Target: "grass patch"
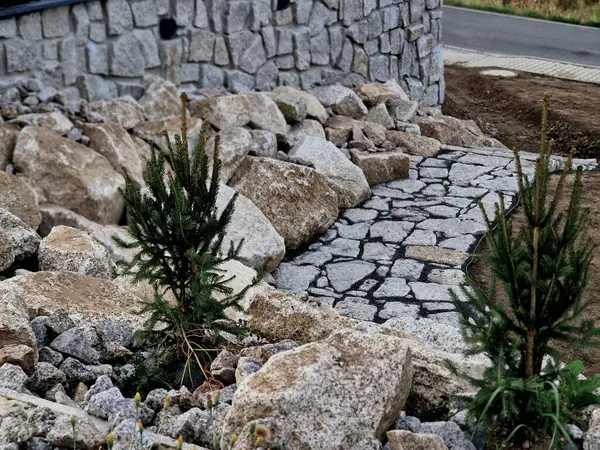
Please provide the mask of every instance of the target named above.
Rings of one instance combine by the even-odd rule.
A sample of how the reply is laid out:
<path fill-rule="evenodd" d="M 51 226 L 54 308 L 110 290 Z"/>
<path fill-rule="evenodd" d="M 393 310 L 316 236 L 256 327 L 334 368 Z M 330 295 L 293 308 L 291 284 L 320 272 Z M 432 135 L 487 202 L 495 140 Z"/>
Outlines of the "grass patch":
<path fill-rule="evenodd" d="M 545 1 L 531 0 L 514 1 L 509 5 L 503 5 L 501 0 L 445 0 L 444 4 L 450 6 L 462 7 L 504 14 L 528 17 L 566 23 L 600 28 L 600 2 L 596 1 L 592 4 L 586 4 L 586 2 L 574 2 L 571 0 L 549 0 Z M 572 3 L 571 7 L 564 8 L 565 3 Z"/>

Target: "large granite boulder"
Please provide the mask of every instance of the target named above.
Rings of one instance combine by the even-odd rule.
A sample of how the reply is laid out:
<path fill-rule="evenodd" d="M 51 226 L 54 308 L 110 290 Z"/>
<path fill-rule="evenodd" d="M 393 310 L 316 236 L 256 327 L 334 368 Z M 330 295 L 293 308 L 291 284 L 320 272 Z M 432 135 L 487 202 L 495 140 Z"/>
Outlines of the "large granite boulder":
<path fill-rule="evenodd" d="M 14 119 L 10 122 L 24 127 L 27 126 L 43 127 L 53 131 L 60 135 L 66 135 L 73 126 L 72 122 L 60 112 L 53 112 L 49 113 L 35 113 L 22 115 Z"/>
<path fill-rule="evenodd" d="M 400 150 L 385 152 L 374 152 L 362 151 L 351 149 L 350 152 L 353 161 L 363 172 L 369 185 L 381 184 L 392 180 L 408 178 L 410 163 L 409 157 Z"/>
<path fill-rule="evenodd" d="M 0 170 L 0 207 L 8 211 L 16 216 L 28 226 L 35 230 L 39 227 L 41 221 L 41 217 L 37 198 L 34 190 L 21 178 Z"/>
<path fill-rule="evenodd" d="M 282 136 L 286 134 L 287 130 L 287 124 L 283 114 L 277 105 L 268 95 L 260 93 L 241 94 L 247 98 L 250 105 L 249 114 L 249 124 L 252 128 L 261 129 L 272 132 L 273 134 Z"/>
<path fill-rule="evenodd" d="M 366 115 L 368 111 L 361 99 L 349 88 L 337 85 L 322 86 L 311 89 L 309 93 L 313 95 L 326 107 L 331 107 L 336 114 L 352 117 L 356 119 L 360 119 Z"/>
<path fill-rule="evenodd" d="M 139 100 L 139 104 L 143 107 L 147 120 L 159 120 L 165 117 L 176 116 L 180 114 L 181 110 L 181 102 L 177 92 L 177 88 L 175 84 L 163 79 L 156 79 L 146 90 L 144 94 Z"/>
<path fill-rule="evenodd" d="M 0 311 L 7 305 L 15 310 L 24 304 L 29 317 L 36 317 L 42 315 L 50 315 L 59 309 L 63 309 L 80 313 L 86 316 L 100 318 L 111 317 L 140 318 L 137 314 L 141 305 L 139 298 L 127 291 L 105 279 L 92 277 L 73 272 L 55 271 L 40 271 L 14 277 L 0 283 Z M 27 342 L 20 342 L 30 346 Z"/>
<path fill-rule="evenodd" d="M 419 126 L 423 135 L 433 138 L 444 144 L 470 148 L 485 147 L 506 147 L 495 139 L 487 137 L 472 120 L 462 120 L 447 116 L 443 116 L 439 119 L 428 117 L 417 118 L 415 121 Z"/>
<path fill-rule="evenodd" d="M 387 129 L 392 129 L 396 127 L 395 122 L 389 114 L 387 108 L 384 104 L 379 104 L 371 108 L 368 113 L 364 120 L 368 122 L 375 123 L 384 127 Z"/>
<path fill-rule="evenodd" d="M 386 433 L 391 450 L 448 450 L 448 448 L 441 437 L 433 434 L 416 433 L 406 430 L 391 430 Z"/>
<path fill-rule="evenodd" d="M 441 149 L 442 145 L 438 140 L 425 136 L 421 136 L 406 132 L 389 130 L 386 134 L 387 139 L 397 148 L 411 155 L 427 157 L 434 157 Z"/>
<path fill-rule="evenodd" d="M 151 152 L 146 141 L 149 141 L 156 145 L 165 155 L 169 154 L 167 142 L 164 136 L 164 131 L 166 131 L 171 143 L 175 143 L 175 135 L 181 136 L 181 118 L 177 116 L 170 116 L 172 117 L 161 118 L 153 121 L 143 122 L 134 127 L 133 131 L 134 135 L 144 140 L 145 150 L 146 155 Z M 191 155 L 195 151 L 202 128 L 203 121 L 197 118 L 191 117 L 186 118 L 187 127 L 188 149 Z"/>
<path fill-rule="evenodd" d="M 292 94 L 280 93 L 271 93 L 269 95 L 277 105 L 288 123 L 300 122 L 306 119 L 307 111 L 307 103 L 304 97 Z"/>
<path fill-rule="evenodd" d="M 351 139 L 356 140 L 354 135 L 358 129 L 376 145 L 382 145 L 386 138 L 386 127 L 373 122 L 358 120 L 345 116 L 333 116 L 326 122 L 326 129 L 329 140 L 333 142 L 336 146 L 341 146 Z"/>
<path fill-rule="evenodd" d="M 356 93 L 366 106 L 371 107 L 376 106 L 380 104 L 384 104 L 390 97 L 390 91 L 385 86 L 378 84 L 372 83 L 368 83 L 360 86 L 355 89 Z"/>
<path fill-rule="evenodd" d="M 109 278 L 112 272 L 109 251 L 86 233 L 78 229 L 61 225 L 53 228 L 49 235 L 42 240 L 39 248 L 38 257 L 40 269 L 46 271 L 69 271 L 100 278 Z"/>
<path fill-rule="evenodd" d="M 89 146 L 105 157 L 110 163 L 115 171 L 121 173 L 122 167 L 126 170 L 129 176 L 138 188 L 144 185 L 142 162 L 139 156 L 135 145 L 127 131 L 120 124 L 114 123 L 105 123 L 95 124 L 81 123 L 79 126 L 90 139 Z"/>
<path fill-rule="evenodd" d="M 322 125 L 317 120 L 307 119 L 300 122 L 294 123 L 290 128 L 286 136 L 287 143 L 291 148 L 299 143 L 307 136 L 316 136 L 326 140 L 325 132 Z"/>
<path fill-rule="evenodd" d="M 418 416 L 424 414 L 446 414 L 448 407 L 448 400 L 454 395 L 467 392 L 472 392 L 475 388 L 470 384 L 469 379 L 481 377 L 490 360 L 480 356 L 466 357 L 462 354 L 445 352 L 430 344 L 423 343 L 400 328 L 382 326 L 372 322 L 354 319 L 340 315 L 338 311 L 328 306 L 312 304 L 292 295 L 266 287 L 259 289 L 255 289 L 245 302 L 245 319 L 249 327 L 274 342 L 290 339 L 305 343 L 325 339 L 336 330 L 347 328 L 377 335 L 389 335 L 404 339 L 412 350 L 414 373 L 411 392 L 405 409 L 409 414 Z"/>
<path fill-rule="evenodd" d="M 15 260 L 15 256 L 14 252 L 13 245 L 9 237 L 4 231 L 0 230 L 0 272 L 4 271 L 11 267 Z"/>
<path fill-rule="evenodd" d="M 112 225 L 102 225 L 92 221 L 70 210 L 54 204 L 45 204 L 40 207 L 42 218 L 42 222 L 40 226 L 40 235 L 47 236 L 55 226 L 63 225 L 79 229 L 85 232 L 107 249 L 111 255 L 112 259 L 115 263 L 122 262 L 130 262 L 133 258 L 135 254 L 135 249 L 125 249 L 118 247 L 112 238 L 115 235 L 127 242 L 130 239 L 127 227 Z"/>
<path fill-rule="evenodd" d="M 40 188 L 49 202 L 57 203 L 99 223 L 118 223 L 123 213 L 124 203 L 118 190 L 125 187 L 125 182 L 121 174 L 115 171 L 107 159 L 92 149 L 62 137 L 46 128 L 38 127 L 26 127 L 20 132 L 14 154 L 14 164 L 16 169 L 35 182 Z"/>
<path fill-rule="evenodd" d="M 243 239 L 244 241 L 239 255 L 247 265 L 257 270 L 271 272 L 278 266 L 285 254 L 285 245 L 284 240 L 265 216 L 249 199 L 240 194 L 236 199 L 234 212 L 230 223 L 226 230 L 226 234 L 223 243 L 223 251 L 227 250 L 232 240 L 236 245 Z M 235 190 L 224 184 L 221 184 L 217 201 L 217 208 L 221 213 L 235 194 Z"/>
<path fill-rule="evenodd" d="M 353 319 L 349 317 L 342 315 L 335 309 L 325 305 L 318 305 L 307 302 L 295 296 L 267 286 L 256 290 L 246 299 L 244 319 L 250 328 L 258 330 L 260 334 L 272 342 L 290 339 L 304 343 L 312 342 L 327 338 L 334 330 L 345 329 L 352 329 L 362 332 L 381 333 L 403 338 L 412 337 L 408 334 L 400 331 L 384 328 L 372 322 Z"/>
<path fill-rule="evenodd" d="M 36 337 L 30 325 L 30 318 L 27 306 L 23 297 L 16 294 L 8 280 L 0 282 L 0 349 L 9 345 L 25 345 L 35 350 L 35 358 L 37 358 L 37 354 Z"/>
<path fill-rule="evenodd" d="M 353 207 L 370 198 L 371 194 L 369 185 L 361 169 L 348 160 L 336 146 L 323 138 L 315 136 L 307 136 L 289 151 L 288 155 L 309 162 L 314 166 L 315 170 L 324 176 L 330 186 L 335 190 L 338 195 L 339 207 L 344 208 Z"/>
<path fill-rule="evenodd" d="M 189 103 L 189 110 L 193 116 L 205 120 L 214 127 L 220 130 L 224 130 L 235 127 L 242 127 L 246 125 L 250 122 L 250 111 L 252 106 L 250 102 L 250 97 L 242 95 L 225 95 L 204 99 L 194 100 Z"/>
<path fill-rule="evenodd" d="M 94 423 L 89 416 L 77 417 L 75 427 L 76 433 L 73 433 L 73 427 L 70 422 L 70 417 L 66 415 L 58 417 L 52 426 L 46 438 L 51 445 L 57 447 L 69 447 L 74 446 L 86 450 L 94 450 L 103 446 L 106 441 L 106 436 L 98 430 Z"/>
<path fill-rule="evenodd" d="M 322 103 L 314 96 L 309 93 L 287 86 L 281 86 L 276 88 L 273 92 L 278 93 L 283 93 L 304 99 L 307 107 L 306 113 L 308 118 L 316 119 L 322 124 L 326 122 L 328 118 L 328 115 L 326 110 Z"/>
<path fill-rule="evenodd" d="M 18 127 L 11 125 L 2 123 L 0 126 L 0 171 L 4 171 L 9 162 L 12 160 L 14 149 L 16 144 L 17 138 L 19 132 Z"/>
<path fill-rule="evenodd" d="M 3 232 L 5 241 L 4 246 L 7 246 L 6 241 L 11 248 L 15 260 L 22 260 L 35 255 L 37 253 L 40 242 L 40 236 L 31 228 L 15 215 L 0 207 L 0 228 Z"/>
<path fill-rule="evenodd" d="M 411 351 L 403 340 L 389 336 L 377 336 L 350 330 L 339 330 L 324 340 L 279 353 L 269 359 L 260 370 L 243 379 L 234 395 L 233 405 L 225 420 L 221 445 L 226 449 L 231 435 L 236 432 L 240 437 L 233 449 L 242 449 L 248 437 L 249 423 L 257 421 L 271 430 L 271 437 L 264 444 L 268 446 L 296 450 L 308 448 L 372 448 L 364 445 L 381 438 L 400 413 L 410 391 L 412 376 Z"/>
<path fill-rule="evenodd" d="M 272 133 L 268 131 L 264 130 L 252 130 L 250 131 L 252 138 L 252 143 L 249 155 L 255 156 L 274 157 L 277 153 L 278 149 L 278 145 L 276 136 Z"/>
<path fill-rule="evenodd" d="M 335 222 L 338 214 L 338 196 L 323 176 L 313 169 L 269 158 L 253 157 L 246 157 L 228 184 L 255 204 L 273 225 L 289 246 L 296 247 L 309 240 L 316 234 L 324 232 Z"/>
<path fill-rule="evenodd" d="M 221 180 L 226 183 L 233 175 L 251 149 L 252 145 L 252 136 L 248 130 L 240 127 L 235 127 L 223 130 L 218 133 L 220 140 L 219 153 L 219 157 L 221 161 Z M 211 164 L 214 154 L 214 148 L 215 138 L 209 138 L 206 144 L 206 151 L 210 158 Z"/>
<path fill-rule="evenodd" d="M 145 112 L 141 105 L 131 96 L 126 96 L 113 100 L 104 100 L 91 103 L 90 106 L 92 110 L 102 115 L 106 122 L 111 123 L 116 123 L 129 130 L 133 128 L 145 120 Z"/>

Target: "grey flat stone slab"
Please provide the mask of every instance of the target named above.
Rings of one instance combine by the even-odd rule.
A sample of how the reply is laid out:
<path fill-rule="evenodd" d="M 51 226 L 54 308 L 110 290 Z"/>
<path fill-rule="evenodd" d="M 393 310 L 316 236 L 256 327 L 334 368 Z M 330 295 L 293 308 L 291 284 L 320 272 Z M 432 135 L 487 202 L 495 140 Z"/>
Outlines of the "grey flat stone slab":
<path fill-rule="evenodd" d="M 453 207 L 442 205 L 437 205 L 425 208 L 425 211 L 429 212 L 432 216 L 444 217 L 449 218 L 456 217 L 460 209 Z"/>
<path fill-rule="evenodd" d="M 433 184 L 431 184 L 421 191 L 421 193 L 427 196 L 440 197 L 445 197 L 447 192 L 447 188 L 441 184 L 437 183 Z"/>
<path fill-rule="evenodd" d="M 421 305 L 425 311 L 432 313 L 442 311 L 452 311 L 455 309 L 453 303 L 448 301 L 422 301 Z"/>
<path fill-rule="evenodd" d="M 494 167 L 474 165 L 470 164 L 454 163 L 451 168 L 449 175 L 449 180 L 452 184 L 457 185 L 467 185 L 473 180 L 490 171 L 494 169 Z"/>
<path fill-rule="evenodd" d="M 361 222 L 371 221 L 377 217 L 378 212 L 374 210 L 354 208 L 344 211 L 343 216 L 349 220 L 354 223 Z"/>
<path fill-rule="evenodd" d="M 389 199 L 386 198 L 374 197 L 362 204 L 361 207 L 364 208 L 373 209 L 379 211 L 389 211 Z"/>
<path fill-rule="evenodd" d="M 406 280 L 402 278 L 386 278 L 381 286 L 374 292 L 373 296 L 376 298 L 390 297 L 391 298 L 402 298 L 409 294 L 411 290 L 407 284 Z"/>
<path fill-rule="evenodd" d="M 332 259 L 333 255 L 329 252 L 320 250 L 318 251 L 314 251 L 306 252 L 292 260 L 292 264 L 301 265 L 306 265 L 321 266 Z"/>
<path fill-rule="evenodd" d="M 467 187 L 455 186 L 453 185 L 449 187 L 448 194 L 450 196 L 464 197 L 473 198 L 478 198 L 484 195 L 489 192 L 489 190 L 481 187 Z"/>
<path fill-rule="evenodd" d="M 376 222 L 370 227 L 370 238 L 381 238 L 386 242 L 401 243 L 408 234 L 408 233 L 414 226 L 414 224 L 400 221 L 393 221 L 386 220 L 382 221 Z"/>
<path fill-rule="evenodd" d="M 425 183 L 417 179 L 405 179 L 401 180 L 397 180 L 387 183 L 387 186 L 394 189 L 398 189 L 406 193 L 411 194 L 420 191 L 427 186 Z"/>
<path fill-rule="evenodd" d="M 404 201 L 393 201 L 393 207 L 398 208 L 414 208 L 412 209 L 423 208 L 429 206 L 440 205 L 443 202 L 440 200 L 432 200 L 414 199 L 416 200 Z"/>
<path fill-rule="evenodd" d="M 440 179 L 448 177 L 448 169 L 444 168 L 427 167 L 423 167 L 419 169 L 419 174 L 421 178 L 428 179 Z"/>
<path fill-rule="evenodd" d="M 365 278 L 376 270 L 376 265 L 372 263 L 363 261 L 349 261 L 347 262 L 333 263 L 326 265 L 326 272 L 331 285 L 337 292 L 343 292 L 348 290 L 356 283 Z"/>
<path fill-rule="evenodd" d="M 328 244 L 323 246 L 321 250 L 329 252 L 333 255 L 340 256 L 357 257 L 360 251 L 360 241 L 351 239 L 341 238 L 337 238 L 332 241 Z"/>
<path fill-rule="evenodd" d="M 509 158 L 501 156 L 485 155 L 477 154 L 473 153 L 469 153 L 457 159 L 459 163 L 468 164 L 472 164 L 485 166 L 492 167 L 498 167 L 503 168 L 513 161 L 512 157 Z"/>
<path fill-rule="evenodd" d="M 421 167 L 438 167 L 436 168 L 444 167 L 448 167 L 449 163 L 447 161 L 438 159 L 439 158 L 425 158 L 421 163 Z"/>
<path fill-rule="evenodd" d="M 474 243 L 475 245 L 476 239 L 473 235 L 463 235 L 444 240 L 439 243 L 440 247 L 453 249 L 465 252 L 469 250 Z"/>
<path fill-rule="evenodd" d="M 288 263 L 282 263 L 275 271 L 273 276 L 274 276 L 277 286 L 282 289 L 294 292 L 301 292 L 307 290 L 309 286 L 316 278 L 320 274 L 320 270 L 313 266 L 299 266 Z"/>
<path fill-rule="evenodd" d="M 407 246 L 405 250 L 405 256 L 409 258 L 424 261 L 445 265 L 454 266 L 461 266 L 470 256 L 466 253 L 450 249 L 446 249 L 435 246 Z"/>
<path fill-rule="evenodd" d="M 370 226 L 369 222 L 362 222 L 351 225 L 347 225 L 339 224 L 337 226 L 338 233 L 340 237 L 344 238 L 360 240 L 365 238 L 369 230 Z"/>
<path fill-rule="evenodd" d="M 427 318 L 449 326 L 454 327 L 458 329 L 460 325 L 459 319 L 460 317 L 459 313 L 455 312 L 439 312 L 437 313 L 429 314 Z"/>
<path fill-rule="evenodd" d="M 419 279 L 424 267 L 424 263 L 415 260 L 407 259 L 400 259 L 395 262 L 391 269 L 391 274 L 393 277 L 397 277 L 415 281 Z"/>
<path fill-rule="evenodd" d="M 311 294 L 319 296 L 329 296 L 334 298 L 337 299 L 342 297 L 343 296 L 332 291 L 333 290 L 318 288 L 309 288 L 308 291 Z"/>
<path fill-rule="evenodd" d="M 337 230 L 333 228 L 331 228 L 325 232 L 319 239 L 320 241 L 325 242 L 329 242 L 337 237 Z"/>
<path fill-rule="evenodd" d="M 401 317 L 410 318 L 416 319 L 418 317 L 419 307 L 413 304 L 405 304 L 401 302 L 395 301 L 387 301 L 384 306 L 378 313 L 378 317 L 382 319 L 389 319 L 397 317 Z"/>
<path fill-rule="evenodd" d="M 467 207 L 472 204 L 476 205 L 475 201 L 471 198 L 455 197 L 445 197 L 443 200 L 444 203 L 453 206 L 463 208 Z"/>
<path fill-rule="evenodd" d="M 391 216 L 395 218 L 401 218 L 406 221 L 413 222 L 420 222 L 428 218 L 429 215 L 421 212 L 417 209 L 398 208 L 392 211 Z"/>
<path fill-rule="evenodd" d="M 458 285 L 464 283 L 466 279 L 466 277 L 463 271 L 458 269 L 434 269 L 427 275 L 427 280 L 433 283 L 443 284 L 450 285 Z"/>
<path fill-rule="evenodd" d="M 409 285 L 417 300 L 430 301 L 443 301 L 450 302 L 452 298 L 448 290 L 454 286 L 432 283 L 414 282 L 410 282 Z"/>
<path fill-rule="evenodd" d="M 378 267 L 376 273 L 381 277 L 386 277 L 390 270 L 389 267 L 385 266 L 381 265 L 383 266 Z"/>
<path fill-rule="evenodd" d="M 375 279 L 367 279 L 360 285 L 359 290 L 364 291 L 368 291 L 373 288 L 379 284 L 379 281 Z"/>
<path fill-rule="evenodd" d="M 415 230 L 402 242 L 406 245 L 434 245 L 438 242 L 435 234 L 432 230 Z"/>
<path fill-rule="evenodd" d="M 362 298 L 352 297 L 348 297 L 336 303 L 335 308 L 341 314 L 355 319 L 362 320 L 372 321 L 377 313 L 377 307 L 368 304 L 368 300 Z"/>
<path fill-rule="evenodd" d="M 324 288 L 328 286 L 329 285 L 329 281 L 326 276 L 322 276 L 318 278 L 315 284 L 317 287 L 318 288 Z M 310 289 L 309 290 L 310 292 Z"/>
<path fill-rule="evenodd" d="M 372 188 L 372 193 L 379 196 L 384 197 L 399 199 L 409 199 L 413 197 L 411 195 L 401 191 L 397 189 L 392 189 L 388 187 L 382 185 L 378 185 Z"/>
<path fill-rule="evenodd" d="M 481 182 L 477 184 L 478 187 L 483 188 L 487 190 L 497 191 L 501 191 L 514 193 L 518 192 L 518 182 L 516 177 L 505 177 L 503 178 L 498 178 Z"/>
<path fill-rule="evenodd" d="M 450 161 L 455 161 L 465 154 L 465 152 L 463 151 L 451 151 L 453 152 L 445 153 L 441 154 L 437 156 L 437 158 Z M 452 150 L 454 149 L 467 150 L 467 151 L 470 149 L 464 149 L 460 147 L 454 147 L 446 145 L 447 146 L 443 146 L 443 149 L 448 149 Z"/>
<path fill-rule="evenodd" d="M 465 234 L 472 234 L 483 233 L 486 229 L 484 224 L 473 220 L 466 220 L 455 218 L 450 218 L 448 219 L 428 219 L 417 224 L 417 228 L 436 231 L 442 231 L 449 237 Z"/>
<path fill-rule="evenodd" d="M 367 260 L 375 261 L 384 260 L 390 261 L 396 253 L 396 249 L 390 247 L 382 243 L 376 242 L 368 242 L 363 245 L 363 250 L 362 259 Z"/>

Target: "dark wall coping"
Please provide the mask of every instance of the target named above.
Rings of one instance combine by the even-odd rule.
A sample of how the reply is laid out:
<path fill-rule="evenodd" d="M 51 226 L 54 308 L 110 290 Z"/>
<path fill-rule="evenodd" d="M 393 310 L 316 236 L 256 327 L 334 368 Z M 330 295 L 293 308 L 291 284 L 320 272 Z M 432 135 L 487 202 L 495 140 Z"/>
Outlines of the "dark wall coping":
<path fill-rule="evenodd" d="M 14 16 L 35 11 L 66 5 L 70 5 L 78 3 L 83 3 L 90 0 L 29 0 L 31 1 L 23 0 L 7 0 L 2 1 L 0 0 L 0 18 Z M 11 6 L 2 6 L 2 4 L 8 4 Z"/>

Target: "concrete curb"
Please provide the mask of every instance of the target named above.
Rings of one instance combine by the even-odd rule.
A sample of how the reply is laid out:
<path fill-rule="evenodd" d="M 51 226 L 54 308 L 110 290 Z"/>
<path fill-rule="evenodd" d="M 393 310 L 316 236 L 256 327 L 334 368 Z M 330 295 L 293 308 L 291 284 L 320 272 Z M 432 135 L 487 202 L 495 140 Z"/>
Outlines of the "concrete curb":
<path fill-rule="evenodd" d="M 575 81 L 600 84 L 600 67 L 582 65 L 534 57 L 512 56 L 481 52 L 448 46 L 444 46 L 443 53 L 444 65 L 458 65 L 466 67 L 494 67 L 504 69 L 513 70 L 548 76 Z"/>

